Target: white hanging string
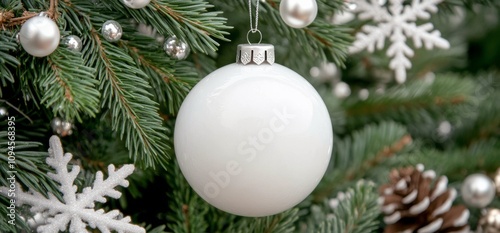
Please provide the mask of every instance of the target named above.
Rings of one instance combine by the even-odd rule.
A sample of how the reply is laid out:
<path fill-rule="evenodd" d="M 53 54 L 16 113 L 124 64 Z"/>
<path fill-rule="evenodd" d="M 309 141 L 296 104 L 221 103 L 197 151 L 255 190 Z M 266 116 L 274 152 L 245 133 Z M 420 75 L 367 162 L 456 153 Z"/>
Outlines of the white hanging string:
<path fill-rule="evenodd" d="M 259 14 L 259 10 L 260 0 L 257 0 L 256 3 L 255 23 L 255 29 L 253 26 L 253 20 L 252 9 L 252 5 L 251 0 L 248 1 L 249 9 L 250 27 L 251 32 L 254 33 L 258 31 Z"/>
<path fill-rule="evenodd" d="M 259 10 L 260 0 L 256 0 L 255 21 L 255 26 L 254 28 L 252 9 L 252 0 L 248 0 L 249 10 L 250 25 L 250 29 L 247 34 L 247 40 L 249 44 L 252 44 L 249 39 L 249 36 L 251 32 L 252 34 L 258 32 L 260 36 L 260 40 L 259 40 L 258 44 L 260 44 L 262 40 L 262 34 L 259 29 L 258 31 L 259 14 Z"/>

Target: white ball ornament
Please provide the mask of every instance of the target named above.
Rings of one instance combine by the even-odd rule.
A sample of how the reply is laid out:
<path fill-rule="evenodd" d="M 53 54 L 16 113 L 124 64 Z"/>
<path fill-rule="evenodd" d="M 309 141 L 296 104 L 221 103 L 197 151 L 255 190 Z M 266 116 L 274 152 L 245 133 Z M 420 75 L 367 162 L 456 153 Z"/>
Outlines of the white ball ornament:
<path fill-rule="evenodd" d="M 495 196 L 496 191 L 494 182 L 487 176 L 482 174 L 474 174 L 467 176 L 461 187 L 461 191 L 462 197 L 465 203 L 470 206 L 479 208 L 483 208 L 489 205 L 493 200 Z"/>
<path fill-rule="evenodd" d="M 291 208 L 306 198 L 318 184 L 325 172 L 331 156 L 333 139 L 331 122 L 326 106 L 317 92 L 305 79 L 295 72 L 274 62 L 274 46 L 263 45 L 239 45 L 238 50 L 238 63 L 231 64 L 214 71 L 198 83 L 187 96 L 181 107 L 177 118 L 174 137 L 176 155 L 182 172 L 193 189 L 206 201 L 219 209 L 236 215 L 256 217 L 276 214 Z"/>
<path fill-rule="evenodd" d="M 122 0 L 125 5 L 130 8 L 134 9 L 138 9 L 146 7 L 150 2 L 150 0 Z"/>
<path fill-rule="evenodd" d="M 102 34 L 105 39 L 106 40 L 110 42 L 116 42 L 120 40 L 123 34 L 123 30 L 120 24 L 116 21 L 112 20 L 109 20 L 105 22 L 102 27 Z"/>
<path fill-rule="evenodd" d="M 303 28 L 309 25 L 314 21 L 316 17 L 318 12 L 318 8 L 316 0 L 282 0 L 280 4 L 280 13 L 281 17 L 286 24 L 291 27 L 296 28 Z"/>
<path fill-rule="evenodd" d="M 23 24 L 19 33 L 19 41 L 25 51 L 33 56 L 38 57 L 44 57 L 49 55 L 54 52 L 57 48 L 59 44 L 60 40 L 60 32 L 58 27 L 55 22 L 51 19 L 47 17 L 43 13 L 38 16 L 33 17 L 28 20 Z"/>

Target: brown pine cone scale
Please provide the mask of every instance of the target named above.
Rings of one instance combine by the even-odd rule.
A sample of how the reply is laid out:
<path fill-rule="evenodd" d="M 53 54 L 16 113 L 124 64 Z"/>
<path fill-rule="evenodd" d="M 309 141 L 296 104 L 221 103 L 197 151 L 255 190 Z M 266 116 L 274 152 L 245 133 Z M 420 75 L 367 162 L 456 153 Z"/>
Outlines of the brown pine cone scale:
<path fill-rule="evenodd" d="M 469 211 L 463 206 L 451 206 L 457 195 L 456 190 L 447 187 L 448 180 L 444 175 L 434 182 L 436 176 L 435 172 L 431 170 L 425 171 L 423 165 L 418 165 L 415 167 L 409 167 L 391 171 L 389 184 L 384 185 L 380 187 L 381 200 L 380 198 L 381 209 L 385 216 L 384 221 L 387 225 L 385 229 L 385 233 L 394 233 L 398 232 L 409 233 L 432 233 L 469 232 L 468 220 L 469 216 Z"/>

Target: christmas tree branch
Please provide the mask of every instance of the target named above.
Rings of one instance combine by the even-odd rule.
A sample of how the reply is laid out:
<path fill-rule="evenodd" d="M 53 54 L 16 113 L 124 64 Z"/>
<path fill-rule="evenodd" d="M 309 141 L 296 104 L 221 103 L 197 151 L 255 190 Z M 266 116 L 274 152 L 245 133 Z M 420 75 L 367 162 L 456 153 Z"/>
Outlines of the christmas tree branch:
<path fill-rule="evenodd" d="M 358 131 L 354 132 L 351 136 L 336 142 L 335 145 L 336 150 L 332 157 L 331 166 L 325 175 L 323 180 L 313 194 L 314 202 L 320 202 L 327 198 L 337 189 L 346 183 L 356 179 L 362 178 L 370 169 L 376 166 L 385 160 L 400 152 L 411 144 L 412 140 L 404 127 L 392 122 L 384 122 L 378 125 L 369 125 Z"/>
<path fill-rule="evenodd" d="M 126 40 L 123 40 L 120 44 L 148 76 L 150 85 L 154 87 L 152 90 L 155 95 L 155 99 L 161 104 L 167 107 L 169 115 L 170 114 L 175 116 L 184 98 L 197 81 L 197 75 L 194 69 L 187 69 L 181 67 L 192 67 L 193 65 L 187 62 L 175 62 L 165 58 L 165 54 L 155 39 L 150 37 L 134 34 Z"/>
<path fill-rule="evenodd" d="M 126 15 L 132 17 L 137 21 L 153 26 L 159 33 L 167 37 L 176 36 L 181 40 L 186 42 L 193 50 L 205 53 L 216 51 L 219 44 L 216 39 L 227 41 L 225 37 L 229 33 L 225 31 L 232 28 L 226 25 L 226 19 L 218 16 L 223 12 L 213 12 L 208 10 L 213 6 L 202 0 L 197 0 L 188 2 L 180 0 L 152 0 L 150 6 L 139 11 L 127 8 L 118 4 L 110 4 L 110 7 L 114 8 Z"/>
<path fill-rule="evenodd" d="M 377 201 L 379 196 L 373 184 L 363 182 L 359 182 L 354 189 L 349 189 L 345 194 L 346 198 L 344 200 L 340 200 L 338 206 L 332 211 L 334 216 L 332 219 L 327 219 L 320 232 L 332 232 L 357 233 L 374 232 L 378 227 L 379 222 L 377 220 L 380 213 L 380 209 Z"/>
<path fill-rule="evenodd" d="M 29 19 L 39 15 L 39 12 L 24 11 L 20 17 L 15 17 L 13 11 L 1 11 L 0 14 L 0 29 L 3 30 L 7 30 L 7 27 L 8 28 L 23 24 L 25 22 Z M 46 12 L 49 17 L 54 20 L 57 20 L 58 16 L 57 8 L 58 2 L 58 0 L 50 0 L 50 4 L 49 8 Z"/>
<path fill-rule="evenodd" d="M 76 119 L 81 122 L 81 117 L 80 112 L 93 117 L 99 110 L 99 100 L 100 94 L 97 90 L 98 81 L 93 78 L 95 74 L 95 69 L 85 66 L 84 62 L 79 53 L 75 53 L 63 48 L 59 48 L 47 58 L 49 69 L 37 78 L 38 85 L 42 91 L 43 95 L 41 102 L 47 106 L 52 108 L 55 115 L 59 115 L 68 119 Z"/>
<path fill-rule="evenodd" d="M 9 53 L 11 53 L 16 50 L 17 46 L 15 42 L 12 34 L 6 31 L 0 31 L 0 44 L 3 44 L 0 47 L 0 82 L 2 87 L 6 87 L 8 83 L 14 83 L 14 76 L 10 69 L 19 66 L 20 62 L 16 58 Z M 0 97 L 2 97 L 2 90 L 0 87 Z"/>
<path fill-rule="evenodd" d="M 147 78 L 146 74 L 136 67 L 131 57 L 114 45 L 102 40 L 96 31 L 92 29 L 91 34 L 95 44 L 96 51 L 89 50 L 87 56 L 91 56 L 94 52 L 99 54 L 100 60 L 96 60 L 98 73 L 102 74 L 100 88 L 103 94 L 103 98 L 102 107 L 110 110 L 112 121 L 112 128 L 120 133 L 120 138 L 125 138 L 126 147 L 130 150 L 130 155 L 136 162 L 149 167 L 153 167 L 158 164 L 164 166 L 169 156 L 170 150 L 166 148 L 165 144 L 168 140 L 166 134 L 166 130 L 162 125 L 162 121 L 158 114 L 158 109 L 154 101 L 150 99 L 151 94 L 148 92 L 151 88 L 145 80 Z M 121 70 L 127 70 L 126 74 Z"/>
<path fill-rule="evenodd" d="M 471 98 L 472 93 L 476 87 L 473 80 L 447 76 L 436 77 L 435 81 L 416 80 L 400 86 L 396 86 L 387 90 L 383 95 L 371 95 L 367 100 L 363 101 L 347 102 L 345 105 L 346 118 L 348 127 L 352 128 L 356 128 L 370 122 L 377 121 L 388 118 L 402 123 L 415 124 L 428 121 L 430 119 L 436 119 L 438 120 L 449 117 L 445 114 L 456 115 L 446 110 L 452 107 L 467 103 Z"/>

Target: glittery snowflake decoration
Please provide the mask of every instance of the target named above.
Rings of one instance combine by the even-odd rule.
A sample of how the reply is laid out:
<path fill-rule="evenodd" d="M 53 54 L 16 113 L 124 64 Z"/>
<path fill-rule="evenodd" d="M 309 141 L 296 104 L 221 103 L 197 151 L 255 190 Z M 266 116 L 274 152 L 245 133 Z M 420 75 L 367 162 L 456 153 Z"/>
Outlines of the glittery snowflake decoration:
<path fill-rule="evenodd" d="M 47 216 L 46 223 L 37 227 L 37 231 L 41 233 L 54 233 L 67 230 L 69 225 L 69 232 L 79 233 L 88 232 L 87 227 L 96 228 L 101 232 L 109 232 L 113 231 L 121 233 L 145 233 L 145 229 L 136 225 L 130 224 L 130 217 L 120 217 L 121 213 L 116 209 L 106 213 L 103 209 L 95 210 L 95 202 L 106 203 L 106 196 L 116 199 L 120 197 L 121 193 L 114 188 L 118 186 L 128 187 L 128 182 L 125 178 L 133 173 L 134 165 L 125 165 L 116 171 L 112 164 L 108 168 L 109 175 L 107 179 L 103 179 L 103 172 L 97 172 L 93 187 L 85 187 L 82 192 L 77 194 L 77 186 L 73 183 L 80 171 L 80 166 L 73 166 L 70 172 L 67 169 L 68 163 L 73 156 L 69 153 L 63 154 L 61 142 L 57 136 L 52 136 L 50 139 L 49 157 L 46 159 L 46 163 L 55 169 L 56 173 L 48 173 L 49 177 L 60 184 L 59 189 L 63 195 L 63 201 L 59 200 L 56 196 L 50 193 L 48 198 L 37 192 L 24 192 L 18 185 L 16 195 L 16 204 L 21 205 L 25 204 L 31 206 L 30 210 L 34 213 L 41 213 L 45 216 Z M 0 187 L 0 194 L 6 195 L 8 191 L 8 187 Z"/>
<path fill-rule="evenodd" d="M 403 5 L 404 0 L 390 0 L 386 7 L 384 0 L 350 0 L 357 6 L 350 11 L 358 14 L 359 19 L 364 20 L 372 20 L 377 26 L 367 25 L 363 26 L 361 31 L 357 33 L 355 41 L 350 49 L 350 53 L 356 53 L 366 49 L 370 52 L 374 52 L 375 48 L 379 50 L 383 49 L 386 38 L 390 40 L 391 44 L 386 52 L 387 56 L 392 57 L 389 67 L 395 71 L 396 82 L 403 83 L 406 79 L 406 69 L 411 68 L 412 64 L 409 59 L 414 55 L 413 49 L 406 44 L 406 38 L 412 38 L 414 47 L 421 48 L 423 44 L 429 50 L 435 47 L 447 50 L 450 46 L 448 41 L 442 38 L 440 32 L 433 29 L 433 23 L 427 23 L 417 26 L 415 22 L 418 18 L 426 20 L 430 18 L 431 14 L 437 12 L 438 9 L 436 5 L 444 0 L 412 0 L 410 5 Z"/>

